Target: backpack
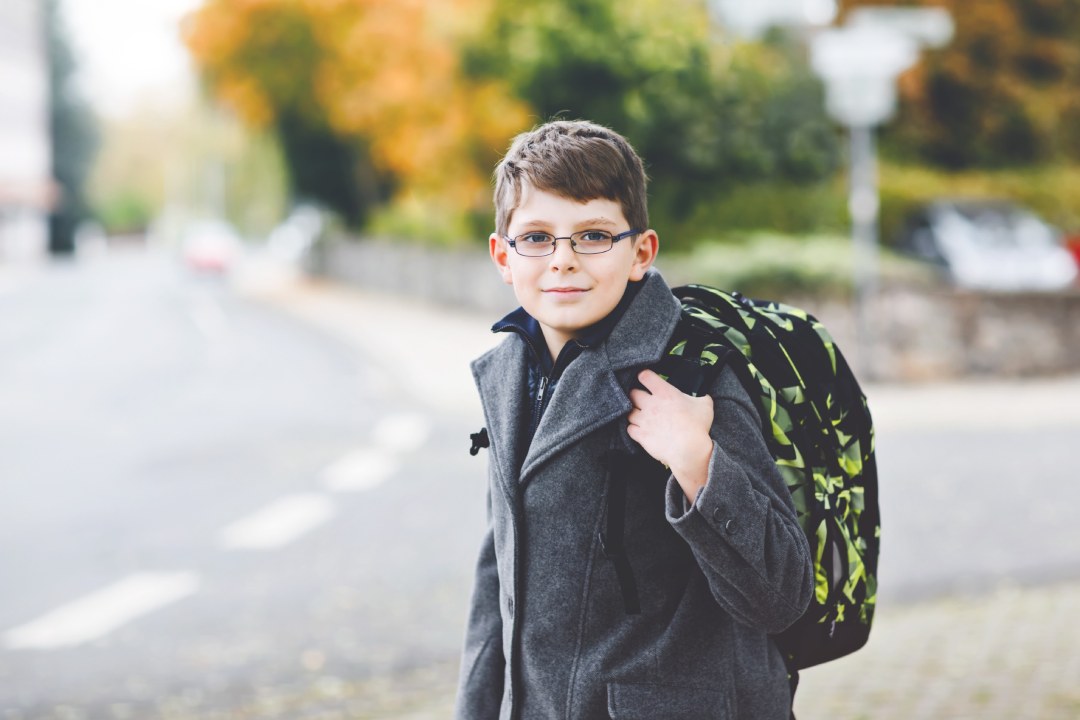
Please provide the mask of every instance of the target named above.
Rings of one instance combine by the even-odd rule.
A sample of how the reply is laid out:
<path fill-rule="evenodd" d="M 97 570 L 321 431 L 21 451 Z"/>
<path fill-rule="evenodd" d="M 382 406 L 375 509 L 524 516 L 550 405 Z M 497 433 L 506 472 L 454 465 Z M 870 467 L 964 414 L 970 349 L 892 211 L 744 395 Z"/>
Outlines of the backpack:
<path fill-rule="evenodd" d="M 815 593 L 808 609 L 794 625 L 774 638 L 793 672 L 853 653 L 867 642 L 875 607 L 880 530 L 873 426 L 866 399 L 846 361 L 823 325 L 807 312 L 783 303 L 755 300 L 701 285 L 687 285 L 672 290 L 683 306 L 683 316 L 669 344 L 669 368 L 683 372 L 692 358 L 702 369 L 701 380 L 680 378 L 680 384 L 690 383 L 697 392 L 725 363 L 732 368 L 762 416 L 764 439 L 792 496 L 799 522 L 809 542 L 814 565 Z"/>

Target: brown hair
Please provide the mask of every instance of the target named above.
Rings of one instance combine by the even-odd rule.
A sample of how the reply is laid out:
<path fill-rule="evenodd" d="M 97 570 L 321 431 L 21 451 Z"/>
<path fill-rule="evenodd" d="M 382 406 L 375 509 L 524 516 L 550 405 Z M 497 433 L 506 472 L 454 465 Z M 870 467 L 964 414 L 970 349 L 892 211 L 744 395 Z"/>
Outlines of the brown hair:
<path fill-rule="evenodd" d="M 570 121 L 559 120 L 549 122 L 516 137 L 507 153 L 496 167 L 494 201 L 496 212 L 496 230 L 501 236 L 506 234 L 513 211 L 521 202 L 523 184 L 527 183 L 536 189 L 583 202 L 595 199 L 606 199 L 618 202 L 632 229 L 644 230 L 648 228 L 646 189 L 647 180 L 642 161 L 624 137 L 608 128 L 584 120 Z"/>

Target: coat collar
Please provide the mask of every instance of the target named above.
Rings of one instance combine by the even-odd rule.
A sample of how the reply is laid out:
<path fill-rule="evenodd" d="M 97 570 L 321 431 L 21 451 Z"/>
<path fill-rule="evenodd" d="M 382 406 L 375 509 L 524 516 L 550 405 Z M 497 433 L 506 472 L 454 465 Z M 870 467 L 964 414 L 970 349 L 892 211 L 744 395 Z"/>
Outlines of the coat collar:
<path fill-rule="evenodd" d="M 481 397 L 492 443 L 493 459 L 505 490 L 512 499 L 519 458 L 525 453 L 519 480 L 524 485 L 542 464 L 586 435 L 628 413 L 631 405 L 627 394 L 639 370 L 654 364 L 662 357 L 680 314 L 680 305 L 658 272 L 649 271 L 640 290 L 606 340 L 598 347 L 585 349 L 579 357 L 567 367 L 556 387 L 531 444 L 527 449 L 521 447 L 531 408 L 531 398 L 527 397 L 527 347 L 520 337 L 511 337 L 473 363 L 473 371 Z M 621 426 L 619 435 L 628 450 L 634 447 Z"/>

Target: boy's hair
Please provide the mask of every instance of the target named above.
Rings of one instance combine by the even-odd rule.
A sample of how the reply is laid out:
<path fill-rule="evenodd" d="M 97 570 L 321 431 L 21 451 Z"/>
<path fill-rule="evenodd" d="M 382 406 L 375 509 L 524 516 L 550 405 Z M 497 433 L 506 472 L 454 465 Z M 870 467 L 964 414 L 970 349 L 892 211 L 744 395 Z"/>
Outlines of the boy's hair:
<path fill-rule="evenodd" d="M 496 232 L 506 236 L 512 213 L 521 203 L 523 186 L 526 182 L 536 189 L 583 202 L 595 199 L 618 201 L 631 229 L 645 230 L 649 227 L 646 194 L 647 179 L 641 159 L 622 135 L 605 127 L 584 120 L 568 121 L 550 121 L 516 137 L 507 153 L 496 167 L 494 201 L 496 212 Z"/>

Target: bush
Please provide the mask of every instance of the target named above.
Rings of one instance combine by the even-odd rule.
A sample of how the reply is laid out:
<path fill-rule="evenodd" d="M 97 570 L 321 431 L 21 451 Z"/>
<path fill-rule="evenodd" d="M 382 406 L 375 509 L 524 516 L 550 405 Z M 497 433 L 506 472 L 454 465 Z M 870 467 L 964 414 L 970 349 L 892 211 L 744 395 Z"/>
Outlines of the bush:
<path fill-rule="evenodd" d="M 845 297 L 851 295 L 854 283 L 854 267 L 852 239 L 838 235 L 791 236 L 772 233 L 756 233 L 727 241 L 702 243 L 688 253 L 665 256 L 662 252 L 658 265 L 670 281 L 677 283 L 696 282 L 742 292 L 748 296 L 778 299 L 816 295 Z M 933 270 L 883 249 L 879 266 L 883 282 L 933 283 Z"/>
<path fill-rule="evenodd" d="M 846 189 L 842 180 L 805 184 L 778 182 L 761 182 L 740 184 L 715 194 L 713 198 L 700 201 L 686 218 L 678 219 L 665 212 L 670 202 L 650 203 L 652 225 L 659 232 L 663 248 L 684 252 L 703 242 L 745 237 L 748 233 L 765 231 L 789 235 L 828 234 L 843 234 L 848 227 Z M 665 192 L 678 193 L 677 188 L 655 188 L 653 196 L 663 198 Z"/>
<path fill-rule="evenodd" d="M 144 232 L 149 225 L 154 213 L 153 204 L 143 193 L 129 188 L 125 188 L 99 200 L 96 207 L 98 218 L 108 234 L 123 234 Z"/>
<path fill-rule="evenodd" d="M 1029 207 L 1052 223 L 1066 230 L 1080 229 L 1080 166 L 1045 166 L 1021 169 L 950 173 L 925 167 L 887 163 L 881 169 L 881 216 L 882 237 L 886 243 L 891 242 L 907 214 L 918 204 L 941 197 L 962 197 L 1010 199 Z"/>

